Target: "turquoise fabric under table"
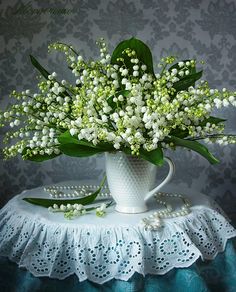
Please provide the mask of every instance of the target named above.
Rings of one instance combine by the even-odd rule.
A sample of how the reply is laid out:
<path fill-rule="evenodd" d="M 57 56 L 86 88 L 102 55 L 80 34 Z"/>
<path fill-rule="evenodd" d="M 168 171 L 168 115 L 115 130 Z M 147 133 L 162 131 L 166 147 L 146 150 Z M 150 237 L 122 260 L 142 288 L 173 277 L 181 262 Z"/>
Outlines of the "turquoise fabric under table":
<path fill-rule="evenodd" d="M 112 280 L 102 285 L 100 285 L 87 281 L 79 282 L 76 276 L 71 276 L 63 280 L 59 280 L 42 277 L 43 278 L 37 278 L 25 270 L 19 269 L 17 265 L 2 257 L 0 259 L 0 292 L 32 292 L 36 291 L 49 292 L 84 292 L 109 292 L 157 292 L 161 291 L 166 292 L 204 292 L 208 291 L 225 292 L 236 292 L 236 251 L 232 240 L 228 241 L 224 254 L 220 253 L 213 261 L 206 261 L 204 262 L 200 259 L 189 268 L 184 268 L 174 269 L 163 276 L 155 275 L 147 275 L 145 278 L 141 275 L 136 273 L 127 282 L 119 280 Z"/>

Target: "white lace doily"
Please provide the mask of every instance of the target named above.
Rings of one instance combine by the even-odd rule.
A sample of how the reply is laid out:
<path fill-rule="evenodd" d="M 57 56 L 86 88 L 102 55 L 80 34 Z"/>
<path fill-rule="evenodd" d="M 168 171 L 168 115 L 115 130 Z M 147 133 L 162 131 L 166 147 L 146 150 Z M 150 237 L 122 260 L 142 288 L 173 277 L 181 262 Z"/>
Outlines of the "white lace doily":
<path fill-rule="evenodd" d="M 65 220 L 62 213 L 50 214 L 47 209 L 32 205 L 22 200 L 23 197 L 48 197 L 41 187 L 23 193 L 12 199 L 0 212 L 0 256 L 6 256 L 17 263 L 20 267 L 24 267 L 36 276 L 46 276 L 54 278 L 63 279 L 72 274 L 76 274 L 80 281 L 88 279 L 94 282 L 103 283 L 114 278 L 124 280 L 128 280 L 136 271 L 142 275 L 151 274 L 164 274 L 174 268 L 191 266 L 199 257 L 203 259 L 212 259 L 220 252 L 224 250 L 227 239 L 236 236 L 236 231 L 220 213 L 214 209 L 215 207 L 207 197 L 197 192 L 186 193 L 182 192 L 192 202 L 191 213 L 187 216 L 163 220 L 163 227 L 156 231 L 145 231 L 139 224 L 141 219 L 149 213 L 131 215 L 121 214 L 114 211 L 114 207 L 109 208 L 106 217 L 100 219 L 93 214 L 88 214 L 72 220 Z M 154 201 L 150 201 L 151 208 L 159 208 Z"/>

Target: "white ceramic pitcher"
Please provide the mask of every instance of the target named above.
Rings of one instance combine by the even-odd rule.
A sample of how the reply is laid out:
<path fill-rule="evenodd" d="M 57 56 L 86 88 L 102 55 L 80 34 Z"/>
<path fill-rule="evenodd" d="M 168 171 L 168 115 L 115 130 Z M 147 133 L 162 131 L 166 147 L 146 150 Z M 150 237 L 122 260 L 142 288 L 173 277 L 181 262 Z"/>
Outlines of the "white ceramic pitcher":
<path fill-rule="evenodd" d="M 115 208 L 118 212 L 127 213 L 139 213 L 147 211 L 146 201 L 164 186 L 172 177 L 175 169 L 174 164 L 170 158 L 164 158 L 169 166 L 169 172 L 165 179 L 157 186 L 154 189 L 150 190 L 154 183 L 158 167 L 148 161 L 120 152 L 113 153 L 106 153 L 106 170 L 108 186 L 112 196 L 117 204 Z"/>

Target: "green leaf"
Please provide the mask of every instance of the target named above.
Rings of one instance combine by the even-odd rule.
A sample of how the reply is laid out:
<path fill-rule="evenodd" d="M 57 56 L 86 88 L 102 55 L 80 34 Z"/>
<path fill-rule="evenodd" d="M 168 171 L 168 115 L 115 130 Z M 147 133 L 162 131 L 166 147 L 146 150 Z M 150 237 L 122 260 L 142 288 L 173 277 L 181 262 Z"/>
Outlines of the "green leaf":
<path fill-rule="evenodd" d="M 161 147 L 160 146 L 156 149 L 151 151 L 147 151 L 143 149 L 140 150 L 140 156 L 141 158 L 150 162 L 156 165 L 161 166 L 163 165 L 163 152 Z"/>
<path fill-rule="evenodd" d="M 105 176 L 102 181 L 98 189 L 93 193 L 92 194 L 82 198 L 78 199 L 74 199 L 58 200 L 52 199 L 34 198 L 23 198 L 23 200 L 27 202 L 32 204 L 41 206 L 47 208 L 51 206 L 53 206 L 53 204 L 61 205 L 74 204 L 79 204 L 86 205 L 90 204 L 95 200 L 97 196 L 100 192 L 105 182 L 106 176 Z"/>
<path fill-rule="evenodd" d="M 189 136 L 189 132 L 188 130 L 184 130 L 180 129 L 177 127 L 176 129 L 172 129 L 170 133 L 170 136 L 174 136 L 180 138 L 185 138 Z M 210 117 L 204 120 L 200 123 L 198 124 L 201 126 L 205 126 L 208 122 L 212 124 L 217 124 L 227 121 L 224 119 L 219 118 L 211 116 Z"/>
<path fill-rule="evenodd" d="M 115 149 L 112 144 L 111 144 L 107 142 L 99 142 L 96 146 L 96 148 L 101 150 L 104 151 L 115 151 Z"/>
<path fill-rule="evenodd" d="M 41 162 L 52 159 L 60 155 L 61 154 L 55 154 L 55 153 L 48 155 L 50 154 L 46 154 L 42 155 L 38 154 L 31 156 L 25 156 L 27 152 L 28 149 L 31 149 L 27 147 L 23 149 L 22 156 L 24 156 L 24 159 L 36 162 Z"/>
<path fill-rule="evenodd" d="M 66 155 L 74 157 L 86 157 L 107 151 L 99 148 L 95 148 L 88 146 L 76 144 L 69 143 L 67 144 L 61 144 L 59 147 L 60 151 Z"/>
<path fill-rule="evenodd" d="M 31 62 L 33 65 L 42 75 L 44 77 L 47 79 L 48 79 L 48 75 L 50 75 L 48 71 L 40 65 L 40 64 L 31 54 L 30 57 Z"/>
<path fill-rule="evenodd" d="M 187 90 L 189 86 L 194 86 L 196 81 L 201 78 L 202 74 L 202 71 L 196 72 L 196 66 L 190 66 L 188 67 L 189 73 L 189 75 L 185 75 L 182 77 L 178 75 L 179 81 L 175 82 L 173 85 L 173 86 L 176 90 L 178 92 L 182 90 Z M 180 68 L 178 65 L 178 63 L 176 63 L 169 68 L 168 71 L 171 72 L 171 70 L 175 68 L 175 69 L 180 70 Z M 190 60 L 183 60 L 183 62 L 192 61 Z"/>
<path fill-rule="evenodd" d="M 92 148 L 99 150 L 102 152 L 105 151 L 110 151 L 114 150 L 113 146 L 110 144 L 106 142 L 100 142 L 96 145 L 95 145 L 91 142 L 84 140 L 78 140 L 76 137 L 72 136 L 71 135 L 69 131 L 67 131 L 63 133 L 58 137 L 59 144 L 75 144 Z"/>
<path fill-rule="evenodd" d="M 120 150 L 126 154 L 128 155 L 132 155 L 131 149 L 127 147 L 122 147 Z"/>
<path fill-rule="evenodd" d="M 170 133 L 171 137 L 172 135 L 177 137 L 180 138 L 184 138 L 188 136 L 189 136 L 189 132 L 188 130 L 184 130 L 177 128 L 176 129 L 172 129 Z"/>
<path fill-rule="evenodd" d="M 211 164 L 215 164 L 219 162 L 219 160 L 215 157 L 214 157 L 212 153 L 210 153 L 208 149 L 203 145 L 196 141 L 192 141 L 179 138 L 174 136 L 169 136 L 171 137 L 166 137 L 164 141 L 169 143 L 171 142 L 175 144 L 173 145 L 184 147 L 194 151 L 198 153 L 208 160 Z"/>
<path fill-rule="evenodd" d="M 42 66 L 40 64 L 31 54 L 30 56 L 31 62 L 36 69 L 40 72 L 43 77 L 45 77 L 45 79 L 48 79 L 48 75 L 50 75 L 50 73 Z M 65 90 L 65 91 L 59 94 L 62 96 L 71 95 L 68 93 L 69 92 Z"/>
<path fill-rule="evenodd" d="M 211 124 L 216 124 L 216 125 L 220 123 L 222 123 L 228 120 L 220 118 L 217 117 L 211 116 L 210 116 L 210 117 L 204 120 L 200 123 L 200 126 L 204 126 L 209 122 Z"/>
<path fill-rule="evenodd" d="M 173 89 L 174 87 L 177 92 L 181 91 L 186 90 L 191 86 L 194 86 L 196 81 L 201 78 L 202 74 L 202 71 L 199 71 L 199 72 L 186 76 L 173 84 Z"/>
<path fill-rule="evenodd" d="M 121 66 L 123 63 L 119 61 L 117 61 L 117 58 L 124 58 L 124 62 L 127 68 L 131 70 L 134 64 L 130 63 L 130 59 L 126 54 L 122 54 L 123 51 L 128 48 L 135 51 L 140 62 L 146 65 L 147 67 L 147 72 L 152 74 L 154 75 L 153 65 L 152 54 L 149 48 L 145 43 L 140 40 L 133 37 L 131 39 L 125 40 L 119 43 L 115 49 L 114 50 L 111 57 L 111 64 L 117 64 Z"/>
<path fill-rule="evenodd" d="M 69 131 L 65 131 L 64 133 L 60 134 L 60 136 L 58 138 L 59 143 L 62 144 L 66 144 L 70 143 L 75 144 L 79 144 L 79 140 L 73 136 L 71 135 Z"/>

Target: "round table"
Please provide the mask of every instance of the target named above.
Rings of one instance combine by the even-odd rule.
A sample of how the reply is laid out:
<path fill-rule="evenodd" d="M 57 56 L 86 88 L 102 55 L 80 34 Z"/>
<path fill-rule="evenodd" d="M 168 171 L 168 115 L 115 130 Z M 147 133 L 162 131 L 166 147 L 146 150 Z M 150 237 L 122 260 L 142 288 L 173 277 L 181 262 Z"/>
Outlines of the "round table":
<path fill-rule="evenodd" d="M 138 273 L 144 276 L 151 275 L 169 275 L 171 270 L 185 269 L 192 266 L 199 258 L 203 261 L 212 260 L 221 252 L 225 250 L 227 240 L 236 236 L 236 231 L 226 218 L 226 216 L 216 203 L 201 193 L 187 189 L 179 188 L 173 185 L 169 185 L 163 191 L 183 194 L 191 203 L 191 211 L 188 215 L 174 218 L 167 218 L 162 220 L 162 226 L 157 230 L 147 230 L 140 223 L 142 219 L 162 207 L 158 206 L 154 199 L 148 200 L 149 212 L 138 214 L 124 214 L 116 212 L 114 206 L 108 207 L 106 217 L 97 217 L 93 212 L 71 220 L 65 219 L 62 213 L 51 213 L 45 208 L 33 205 L 21 200 L 26 197 L 35 197 L 48 198 L 48 194 L 44 191 L 43 187 L 27 190 L 16 196 L 5 205 L 0 212 L 0 256 L 6 257 L 17 264 L 20 268 L 24 268 L 36 277 L 46 277 L 63 280 L 73 274 L 79 282 L 88 280 L 94 283 L 102 284 L 113 279 L 127 281 Z M 181 207 L 181 201 L 177 198 L 167 198 L 176 210 Z M 63 185 L 78 185 L 78 182 L 64 182 Z M 92 183 L 81 181 L 80 184 Z M 99 197 L 96 202 L 103 201 Z"/>

